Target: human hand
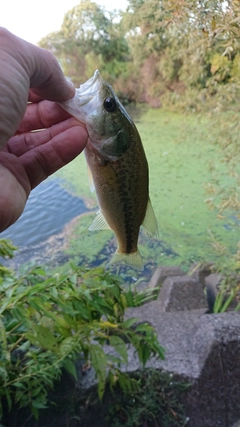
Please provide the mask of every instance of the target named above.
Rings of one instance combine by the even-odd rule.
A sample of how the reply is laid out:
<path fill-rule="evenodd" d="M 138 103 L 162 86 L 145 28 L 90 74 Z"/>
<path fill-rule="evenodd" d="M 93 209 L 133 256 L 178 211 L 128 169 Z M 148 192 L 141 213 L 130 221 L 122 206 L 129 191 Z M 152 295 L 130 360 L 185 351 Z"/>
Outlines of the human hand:
<path fill-rule="evenodd" d="M 75 90 L 72 84 L 66 80 L 54 56 L 49 52 L 18 38 L 4 29 L 0 28 L 0 157 L 0 232 L 12 224 L 22 213 L 31 190 L 51 174 L 75 158 L 85 147 L 87 140 L 87 132 L 83 125 L 64 111 L 55 102 L 66 101 L 74 96 Z M 44 130 L 33 132 L 32 131 L 45 128 Z"/>

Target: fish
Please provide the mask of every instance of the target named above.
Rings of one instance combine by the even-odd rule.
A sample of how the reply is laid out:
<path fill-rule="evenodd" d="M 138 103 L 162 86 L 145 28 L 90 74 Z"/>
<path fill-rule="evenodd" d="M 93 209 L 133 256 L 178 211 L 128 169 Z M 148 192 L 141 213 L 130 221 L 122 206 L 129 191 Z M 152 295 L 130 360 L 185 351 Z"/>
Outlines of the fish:
<path fill-rule="evenodd" d="M 78 88 L 75 95 L 71 100 L 59 103 L 62 107 L 86 126 L 89 137 L 85 150 L 84 150 L 89 172 L 89 177 L 91 190 L 96 192 L 99 210 L 89 230 L 110 229 L 114 231 L 117 241 L 117 249 L 108 264 L 123 263 L 128 265 L 135 269 L 143 270 L 143 263 L 138 248 L 138 239 L 141 225 L 151 237 L 158 237 L 158 226 L 149 195 L 149 170 L 147 160 L 139 133 L 133 121 L 121 103 L 110 84 L 101 77 L 100 73 L 97 69 L 93 76 Z"/>

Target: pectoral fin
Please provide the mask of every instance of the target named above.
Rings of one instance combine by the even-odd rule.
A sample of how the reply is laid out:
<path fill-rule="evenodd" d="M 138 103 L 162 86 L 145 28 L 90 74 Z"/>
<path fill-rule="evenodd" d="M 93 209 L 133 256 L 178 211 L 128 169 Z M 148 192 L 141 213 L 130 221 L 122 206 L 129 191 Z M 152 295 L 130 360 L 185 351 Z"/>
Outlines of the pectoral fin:
<path fill-rule="evenodd" d="M 126 138 L 126 134 L 121 128 L 117 133 L 106 140 L 105 141 L 101 148 L 100 152 L 109 159 L 116 160 L 123 156 L 123 155 L 127 150 L 129 147 L 129 139 L 128 134 Z"/>
<path fill-rule="evenodd" d="M 85 148 L 84 152 L 86 161 L 87 163 L 87 171 L 88 179 L 90 190 L 93 193 L 95 191 L 95 187 L 93 179 L 92 173 L 88 164 L 87 157 L 87 149 Z M 89 142 L 88 143 L 89 145 Z"/>
<path fill-rule="evenodd" d="M 93 222 L 89 228 L 89 231 L 92 231 L 104 229 L 110 229 L 110 228 L 101 211 L 99 211 Z"/>
<path fill-rule="evenodd" d="M 146 231 L 149 236 L 156 238 L 158 237 L 158 226 L 155 214 L 152 207 L 150 199 L 148 201 L 147 208 L 144 220 L 142 225 Z"/>
<path fill-rule="evenodd" d="M 89 186 L 92 193 L 95 191 L 95 187 L 91 171 L 89 166 L 87 166 L 87 170 L 88 176 Z"/>

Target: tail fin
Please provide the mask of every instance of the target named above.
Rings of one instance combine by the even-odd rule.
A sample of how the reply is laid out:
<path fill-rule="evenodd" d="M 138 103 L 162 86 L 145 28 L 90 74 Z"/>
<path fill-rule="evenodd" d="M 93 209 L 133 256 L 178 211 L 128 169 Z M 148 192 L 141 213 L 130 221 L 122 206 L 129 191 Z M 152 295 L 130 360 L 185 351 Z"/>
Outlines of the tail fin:
<path fill-rule="evenodd" d="M 132 253 L 128 254 L 124 253 L 121 253 L 117 251 L 115 253 L 107 265 L 108 266 L 117 263 L 124 263 L 135 269 L 139 270 L 143 270 L 144 268 L 141 257 L 139 251 Z"/>

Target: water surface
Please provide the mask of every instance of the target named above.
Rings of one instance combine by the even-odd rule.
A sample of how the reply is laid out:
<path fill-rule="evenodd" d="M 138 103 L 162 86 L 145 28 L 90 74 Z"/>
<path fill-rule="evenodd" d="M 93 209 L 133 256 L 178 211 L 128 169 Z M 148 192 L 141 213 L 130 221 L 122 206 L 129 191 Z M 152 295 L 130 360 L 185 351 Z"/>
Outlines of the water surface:
<path fill-rule="evenodd" d="M 49 237 L 53 235 L 61 232 L 63 228 L 70 220 L 84 212 L 88 211 L 83 201 L 78 197 L 71 195 L 62 185 L 63 181 L 54 177 L 43 182 L 31 192 L 24 211 L 21 217 L 11 226 L 0 234 L 0 238 L 10 238 L 14 244 L 19 247 L 34 245 L 39 244 L 44 241 Z"/>

